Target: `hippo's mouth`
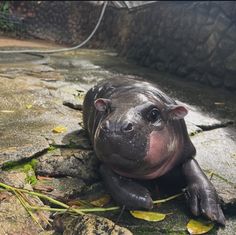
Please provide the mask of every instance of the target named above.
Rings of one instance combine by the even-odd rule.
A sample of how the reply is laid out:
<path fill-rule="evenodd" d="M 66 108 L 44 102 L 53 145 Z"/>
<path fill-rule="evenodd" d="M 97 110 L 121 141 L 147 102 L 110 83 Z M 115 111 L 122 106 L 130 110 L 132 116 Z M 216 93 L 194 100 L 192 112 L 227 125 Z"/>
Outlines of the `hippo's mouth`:
<path fill-rule="evenodd" d="M 167 157 L 157 159 L 156 157 L 154 163 L 152 154 L 148 153 L 142 160 L 133 159 L 129 158 L 125 158 L 117 154 L 112 155 L 116 161 L 115 161 L 110 165 L 113 170 L 118 174 L 126 177 L 140 179 L 153 179 L 161 176 L 173 168 L 175 162 L 175 158 L 176 158 L 175 154 Z M 120 161 L 122 161 L 122 164 L 119 164 Z"/>
<path fill-rule="evenodd" d="M 135 166 L 137 167 L 133 167 L 129 169 L 124 169 L 124 167 L 120 168 L 116 166 L 111 166 L 111 167 L 114 171 L 120 175 L 131 178 L 144 179 L 152 179 L 158 177 L 162 175 L 166 172 L 166 169 L 164 168 L 169 168 L 168 165 L 169 164 L 159 164 L 155 166 L 149 167 L 147 164 L 145 168 L 145 164 L 144 161 L 141 161 L 137 164 L 136 162 Z M 128 160 L 131 162 L 133 162 L 133 160 Z M 135 165 L 133 164 L 132 164 L 133 166 Z"/>
<path fill-rule="evenodd" d="M 141 168 L 142 164 L 143 164 L 143 160 L 142 160 L 131 158 L 124 157 L 118 154 L 114 153 L 112 155 L 111 153 L 110 159 L 112 159 L 112 161 L 105 161 L 107 164 L 111 166 L 111 168 L 115 170 L 115 171 L 128 172 L 135 170 L 133 169 L 137 169 Z"/>
<path fill-rule="evenodd" d="M 102 133 L 97 140 L 95 148 L 99 159 L 113 169 L 113 171 L 120 175 L 131 178 L 144 179 L 151 179 L 159 177 L 163 175 L 173 168 L 177 158 L 177 154 L 173 151 L 169 151 L 168 146 L 159 131 L 152 131 L 151 133 L 143 135 L 138 134 L 133 138 L 122 138 L 122 136 L 118 135 L 107 136 Z M 144 139 L 146 141 L 140 141 Z"/>

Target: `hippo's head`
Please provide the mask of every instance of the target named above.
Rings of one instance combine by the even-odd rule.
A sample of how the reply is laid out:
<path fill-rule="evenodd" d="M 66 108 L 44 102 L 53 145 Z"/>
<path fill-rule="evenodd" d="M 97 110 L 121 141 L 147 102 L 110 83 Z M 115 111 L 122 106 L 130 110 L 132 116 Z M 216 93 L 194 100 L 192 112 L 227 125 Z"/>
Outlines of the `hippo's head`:
<path fill-rule="evenodd" d="M 183 148 L 183 143 L 182 126 L 180 121 L 187 113 L 186 107 L 178 105 L 171 99 L 158 89 L 144 89 L 137 89 L 118 93 L 111 96 L 110 99 L 100 98 L 96 99 L 94 103 L 96 109 L 102 116 L 101 120 L 95 133 L 94 140 L 94 149 L 99 159 L 110 166 L 113 170 L 122 175 L 137 178 L 153 178 L 164 174 L 174 166 L 179 160 L 179 156 Z"/>

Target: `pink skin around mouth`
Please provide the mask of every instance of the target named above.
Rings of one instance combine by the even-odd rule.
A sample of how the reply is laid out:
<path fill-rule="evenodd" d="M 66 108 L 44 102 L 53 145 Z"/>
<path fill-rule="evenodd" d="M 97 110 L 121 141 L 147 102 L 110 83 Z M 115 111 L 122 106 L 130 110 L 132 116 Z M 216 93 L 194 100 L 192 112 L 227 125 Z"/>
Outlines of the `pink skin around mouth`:
<path fill-rule="evenodd" d="M 159 177 L 163 175 L 173 168 L 178 160 L 178 156 L 179 154 L 177 150 L 176 152 L 177 146 L 177 142 L 173 139 L 169 139 L 167 135 L 169 133 L 163 132 L 153 131 L 150 135 L 150 141 L 149 150 L 147 154 L 144 159 L 144 163 L 143 168 L 137 169 L 136 169 L 132 172 L 128 173 L 121 170 L 113 169 L 117 173 L 126 177 L 132 178 L 145 179 L 153 179 Z M 168 143 L 172 143 L 172 145 L 168 145 Z"/>

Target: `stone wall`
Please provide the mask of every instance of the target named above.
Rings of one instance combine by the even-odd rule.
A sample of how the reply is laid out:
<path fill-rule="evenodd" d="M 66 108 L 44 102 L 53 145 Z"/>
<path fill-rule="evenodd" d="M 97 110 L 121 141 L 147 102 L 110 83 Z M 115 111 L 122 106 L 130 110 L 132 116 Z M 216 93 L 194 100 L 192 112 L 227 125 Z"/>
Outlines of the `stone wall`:
<path fill-rule="evenodd" d="M 11 14 L 15 17 L 21 20 L 22 27 L 28 32 L 28 36 L 30 36 L 55 42 L 62 44 L 70 45 L 74 45 L 84 40 L 87 36 L 92 30 L 96 24 L 100 13 L 98 8 L 91 4 L 85 3 L 81 1 L 13 1 L 11 4 Z"/>
<path fill-rule="evenodd" d="M 225 87 L 236 91 L 236 2 L 232 1 L 224 2 L 175 2 L 158 2 L 137 10 L 129 11 L 126 9 L 119 9 L 108 7 L 105 13 L 103 21 L 94 37 L 87 46 L 95 48 L 113 48 L 117 50 L 120 55 L 134 60 L 141 65 L 150 67 L 162 71 L 168 71 L 181 77 L 187 80 L 193 80 L 217 87 Z M 51 2 L 47 1 L 26 3 L 25 1 L 12 4 L 12 13 L 21 17 L 27 28 L 28 32 L 33 36 L 65 44 L 74 45 L 84 40 L 91 32 L 97 22 L 101 10 L 101 6 L 97 6 L 90 3 L 79 1 Z"/>

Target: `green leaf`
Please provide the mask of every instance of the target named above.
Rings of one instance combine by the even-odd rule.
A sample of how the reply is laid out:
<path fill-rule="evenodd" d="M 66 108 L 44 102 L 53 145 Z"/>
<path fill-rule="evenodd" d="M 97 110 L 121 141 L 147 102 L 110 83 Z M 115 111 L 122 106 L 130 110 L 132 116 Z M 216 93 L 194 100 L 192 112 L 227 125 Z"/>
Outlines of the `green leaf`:
<path fill-rule="evenodd" d="M 214 225 L 214 223 L 210 221 L 206 221 L 201 219 L 202 220 L 198 219 L 200 220 L 195 220 L 191 219 L 188 223 L 187 225 L 187 229 L 190 234 L 204 234 L 208 232 L 212 229 L 213 229 Z"/>
<path fill-rule="evenodd" d="M 142 211 L 138 211 L 134 210 L 136 211 L 130 211 L 130 213 L 131 213 L 133 217 L 144 220 L 148 221 L 152 221 L 155 222 L 164 220 L 166 216 L 166 214 L 159 213 L 157 212 Z"/>

